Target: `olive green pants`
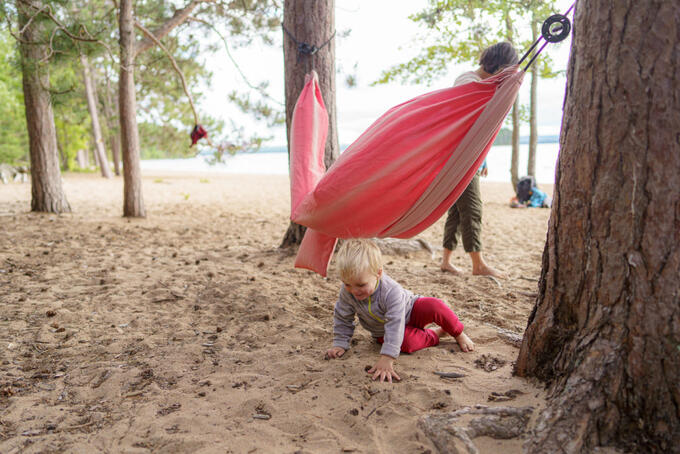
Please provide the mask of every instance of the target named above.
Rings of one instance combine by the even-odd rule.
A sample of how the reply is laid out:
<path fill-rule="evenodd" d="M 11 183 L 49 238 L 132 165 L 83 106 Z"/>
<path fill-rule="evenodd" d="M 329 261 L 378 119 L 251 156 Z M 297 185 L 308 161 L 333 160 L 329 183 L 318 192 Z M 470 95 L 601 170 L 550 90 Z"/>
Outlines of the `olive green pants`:
<path fill-rule="evenodd" d="M 480 185 L 480 175 L 475 175 L 468 186 L 453 206 L 449 209 L 445 225 L 443 247 L 450 250 L 454 250 L 458 243 L 458 235 L 461 234 L 463 245 L 465 252 L 479 252 L 482 248 L 481 236 L 482 224 L 482 205 Z"/>

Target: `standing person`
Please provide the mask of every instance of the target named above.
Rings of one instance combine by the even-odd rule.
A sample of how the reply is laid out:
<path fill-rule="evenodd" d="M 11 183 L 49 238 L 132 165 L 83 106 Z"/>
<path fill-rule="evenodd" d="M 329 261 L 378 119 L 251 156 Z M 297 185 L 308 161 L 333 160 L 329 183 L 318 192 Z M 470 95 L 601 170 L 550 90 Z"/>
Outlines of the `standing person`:
<path fill-rule="evenodd" d="M 463 331 L 464 327 L 450 307 L 440 299 L 415 295 L 403 287 L 383 272 L 381 251 L 373 241 L 365 239 L 345 240 L 336 255 L 336 265 L 343 283 L 334 310 L 333 347 L 327 351 L 327 358 L 340 358 L 350 347 L 350 341 L 355 329 L 354 319 L 358 316 L 359 323 L 368 330 L 376 341 L 382 345 L 379 359 L 368 372 L 374 380 L 386 381 L 400 380 L 392 365 L 401 352 L 411 353 L 424 348 L 438 345 L 440 337 L 451 334 L 464 352 L 474 351 L 474 343 Z M 432 323 L 439 325 L 433 329 L 425 328 Z"/>
<path fill-rule="evenodd" d="M 441 270 L 460 275 L 461 270 L 451 262 L 452 253 L 458 242 L 458 235 L 461 234 L 464 249 L 472 260 L 472 275 L 488 275 L 500 278 L 505 277 L 502 273 L 491 267 L 485 261 L 482 254 L 481 232 L 482 228 L 482 205 L 480 186 L 480 176 L 487 176 L 488 168 L 485 161 L 466 189 L 453 206 L 449 209 L 445 226 L 443 245 L 444 249 L 441 265 Z M 516 64 L 518 60 L 517 52 L 509 42 L 500 42 L 485 49 L 482 53 L 480 59 L 480 66 L 477 70 L 464 73 L 455 80 L 454 86 L 476 81 L 480 81 L 490 77 L 507 67 Z"/>

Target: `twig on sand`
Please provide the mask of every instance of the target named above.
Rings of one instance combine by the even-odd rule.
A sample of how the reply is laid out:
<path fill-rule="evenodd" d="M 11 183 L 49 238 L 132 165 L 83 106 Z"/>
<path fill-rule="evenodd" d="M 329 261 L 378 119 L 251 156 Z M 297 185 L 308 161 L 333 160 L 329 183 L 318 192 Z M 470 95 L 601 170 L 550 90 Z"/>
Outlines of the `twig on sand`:
<path fill-rule="evenodd" d="M 453 372 L 441 372 L 435 371 L 434 374 L 439 376 L 442 378 L 461 378 L 466 376 L 467 375 L 459 373 Z"/>
<path fill-rule="evenodd" d="M 495 282 L 498 286 L 498 287 L 502 289 L 503 287 L 500 281 L 495 277 L 490 275 L 488 275 L 484 276 Z"/>

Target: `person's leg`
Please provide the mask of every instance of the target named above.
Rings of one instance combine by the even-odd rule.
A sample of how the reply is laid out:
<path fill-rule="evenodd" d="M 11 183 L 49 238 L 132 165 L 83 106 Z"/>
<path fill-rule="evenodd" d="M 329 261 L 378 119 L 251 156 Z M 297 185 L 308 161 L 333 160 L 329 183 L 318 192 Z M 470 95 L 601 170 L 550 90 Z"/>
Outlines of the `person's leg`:
<path fill-rule="evenodd" d="M 404 338 L 401 347 L 401 351 L 405 353 L 411 353 L 429 347 L 438 345 L 439 341 L 439 337 L 434 330 L 414 327 L 415 326 L 406 325 L 404 331 Z"/>
<path fill-rule="evenodd" d="M 470 338 L 463 332 L 464 326 L 450 307 L 438 298 L 422 297 L 415 302 L 407 327 L 411 326 L 416 330 L 431 331 L 438 339 L 447 334 L 453 336 L 463 352 L 469 352 L 474 350 L 474 344 Z M 432 323 L 439 325 L 437 328 L 429 330 L 424 327 Z M 415 345 L 415 341 L 411 341 L 409 346 Z M 419 348 L 424 348 L 428 345 Z"/>
<path fill-rule="evenodd" d="M 440 267 L 442 271 L 446 271 L 455 274 L 460 274 L 461 270 L 455 266 L 451 261 L 453 251 L 456 247 L 457 243 L 457 235 L 460 219 L 459 211 L 455 203 L 448 211 L 447 217 L 444 230 L 443 251 L 442 261 Z"/>
<path fill-rule="evenodd" d="M 445 332 L 454 337 L 458 336 L 462 333 L 464 326 L 450 307 L 441 300 L 437 298 L 429 297 L 420 297 L 414 304 L 407 326 L 423 329 L 429 324 L 434 323 L 441 327 Z"/>
<path fill-rule="evenodd" d="M 482 225 L 482 211 L 483 205 L 481 195 L 480 180 L 480 176 L 475 176 L 464 193 L 459 200 L 460 222 L 464 249 L 470 256 L 472 263 L 472 275 L 488 275 L 500 278 L 506 277 L 503 274 L 486 264 L 482 254 L 482 243 L 481 239 Z"/>

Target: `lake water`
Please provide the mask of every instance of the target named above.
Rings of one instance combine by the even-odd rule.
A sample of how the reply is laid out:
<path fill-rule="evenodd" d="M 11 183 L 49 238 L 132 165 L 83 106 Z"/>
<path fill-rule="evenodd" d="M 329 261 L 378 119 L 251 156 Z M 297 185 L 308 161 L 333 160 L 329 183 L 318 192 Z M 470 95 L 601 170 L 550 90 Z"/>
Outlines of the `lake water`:
<path fill-rule="evenodd" d="M 143 173 L 154 173 L 166 171 L 173 172 L 197 173 L 249 174 L 288 175 L 288 157 L 285 147 L 264 148 L 257 152 L 243 152 L 226 156 L 224 162 L 212 165 L 208 162 L 209 156 L 200 155 L 193 158 L 178 159 L 141 160 L 141 168 Z M 490 181 L 510 182 L 511 145 L 493 146 L 487 157 L 487 164 L 489 168 L 489 173 L 486 179 Z M 538 183 L 554 184 L 555 167 L 559 148 L 559 143 L 539 143 L 537 149 L 536 176 Z M 526 174 L 528 154 L 528 145 L 520 145 L 519 177 Z"/>

